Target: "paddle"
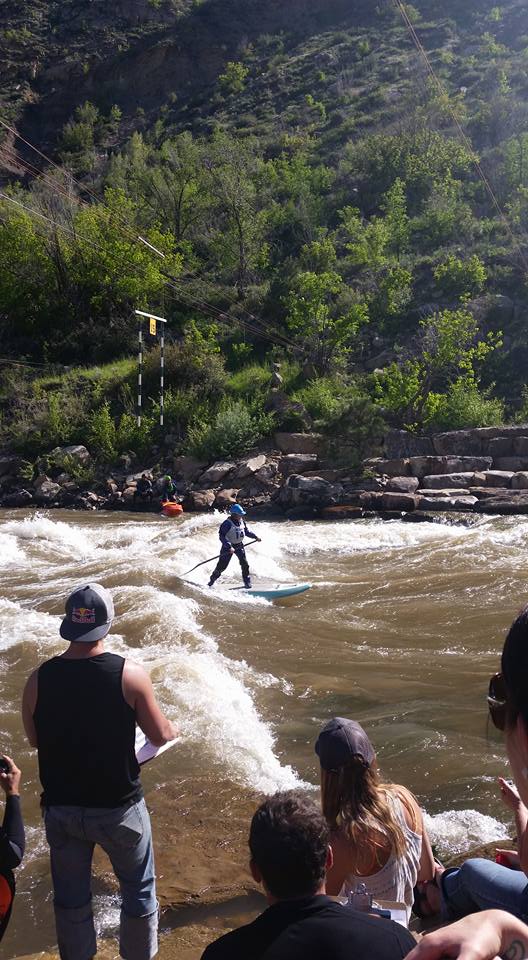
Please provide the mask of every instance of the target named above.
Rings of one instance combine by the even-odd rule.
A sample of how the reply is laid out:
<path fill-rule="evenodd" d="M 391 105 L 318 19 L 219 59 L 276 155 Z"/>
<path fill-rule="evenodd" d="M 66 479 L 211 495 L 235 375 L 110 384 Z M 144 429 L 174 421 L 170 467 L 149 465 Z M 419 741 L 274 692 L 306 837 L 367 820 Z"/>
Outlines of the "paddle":
<path fill-rule="evenodd" d="M 203 561 L 195 565 L 194 567 L 180 575 L 178 575 L 179 580 L 187 576 L 192 572 L 198 568 L 206 564 L 215 560 L 219 559 L 220 554 L 213 557 Z M 250 540 L 250 541 L 241 545 L 246 548 L 252 545 L 257 542 L 261 542 L 258 540 Z"/>

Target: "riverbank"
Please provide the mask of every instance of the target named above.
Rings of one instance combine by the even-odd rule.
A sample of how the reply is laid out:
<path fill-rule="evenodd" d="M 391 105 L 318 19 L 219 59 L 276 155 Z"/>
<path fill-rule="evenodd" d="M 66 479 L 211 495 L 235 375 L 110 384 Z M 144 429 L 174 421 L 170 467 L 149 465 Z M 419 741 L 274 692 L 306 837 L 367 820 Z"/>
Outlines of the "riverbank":
<path fill-rule="evenodd" d="M 171 475 L 185 512 L 201 512 L 224 508 L 237 499 L 257 517 L 285 517 L 289 519 L 356 519 L 372 517 L 426 521 L 446 512 L 507 515 L 528 513 L 528 425 L 461 430 L 426 438 L 402 431 L 392 431 L 384 439 L 384 457 L 365 460 L 357 470 L 336 466 L 326 458 L 324 438 L 317 434 L 275 434 L 274 443 L 241 459 L 208 464 L 185 456 L 167 457 L 156 465 L 136 463 L 133 471 L 130 455 L 109 469 L 94 466 L 89 450 L 83 446 L 56 448 L 31 469 L 19 458 L 8 453 L 0 454 L 0 506 L 120 510 L 160 513 L 163 496 L 163 474 Z M 137 482 L 144 473 L 153 483 L 153 498 L 144 502 L 136 493 Z"/>

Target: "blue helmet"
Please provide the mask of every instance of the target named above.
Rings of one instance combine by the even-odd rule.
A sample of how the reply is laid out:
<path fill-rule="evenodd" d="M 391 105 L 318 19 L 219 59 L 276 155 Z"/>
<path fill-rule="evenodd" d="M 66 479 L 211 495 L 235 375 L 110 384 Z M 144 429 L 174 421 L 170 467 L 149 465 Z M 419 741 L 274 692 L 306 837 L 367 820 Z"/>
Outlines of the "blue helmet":
<path fill-rule="evenodd" d="M 230 507 L 229 513 L 232 515 L 242 516 L 246 515 L 246 512 L 240 504 L 236 503 Z"/>

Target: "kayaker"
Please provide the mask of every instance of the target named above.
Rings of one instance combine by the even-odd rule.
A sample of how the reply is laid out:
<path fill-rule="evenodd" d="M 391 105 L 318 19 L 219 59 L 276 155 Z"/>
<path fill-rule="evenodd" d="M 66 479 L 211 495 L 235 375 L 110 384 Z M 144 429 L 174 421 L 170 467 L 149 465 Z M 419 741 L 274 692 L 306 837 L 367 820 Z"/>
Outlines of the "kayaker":
<path fill-rule="evenodd" d="M 222 544 L 220 556 L 217 565 L 210 578 L 208 586 L 212 587 L 215 582 L 221 575 L 230 563 L 231 557 L 235 554 L 239 561 L 241 568 L 245 588 L 251 588 L 251 576 L 243 544 L 246 537 L 252 539 L 257 542 L 261 542 L 259 537 L 248 529 L 243 518 L 247 513 L 240 504 L 236 503 L 230 507 L 229 516 L 221 525 L 219 529 L 219 537 Z"/>
<path fill-rule="evenodd" d="M 166 475 L 163 479 L 162 484 L 162 500 L 166 502 L 177 502 L 177 488 L 170 475 Z"/>

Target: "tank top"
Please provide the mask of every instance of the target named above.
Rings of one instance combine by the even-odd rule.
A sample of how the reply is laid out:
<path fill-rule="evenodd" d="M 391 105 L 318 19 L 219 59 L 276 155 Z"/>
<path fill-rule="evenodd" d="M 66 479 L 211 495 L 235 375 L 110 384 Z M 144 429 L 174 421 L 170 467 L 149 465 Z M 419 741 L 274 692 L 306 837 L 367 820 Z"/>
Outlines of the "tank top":
<path fill-rule="evenodd" d="M 42 802 L 43 806 L 66 805 L 100 808 L 114 808 L 133 803 L 143 797 L 135 752 L 135 711 L 127 704 L 122 691 L 122 678 L 125 659 L 115 654 L 104 653 L 84 660 L 72 660 L 56 657 L 43 664 L 38 670 L 38 693 L 34 716 L 38 745 L 39 776 L 43 787 Z"/>
<path fill-rule="evenodd" d="M 412 906 L 414 898 L 413 889 L 417 881 L 422 847 L 422 837 L 411 829 L 406 822 L 403 805 L 399 797 L 390 794 L 388 798 L 397 819 L 403 831 L 406 842 L 406 848 L 402 857 L 398 858 L 393 850 L 386 863 L 377 873 L 367 876 L 348 875 L 344 881 L 342 893 L 347 896 L 356 889 L 358 884 L 363 883 L 375 900 L 383 900 L 404 903 L 407 910 L 407 920 L 409 921 Z"/>
<path fill-rule="evenodd" d="M 225 539 L 233 546 L 237 546 L 243 542 L 245 537 L 245 528 L 243 523 L 238 525 L 232 521 L 230 521 L 230 525 L 224 534 Z"/>

